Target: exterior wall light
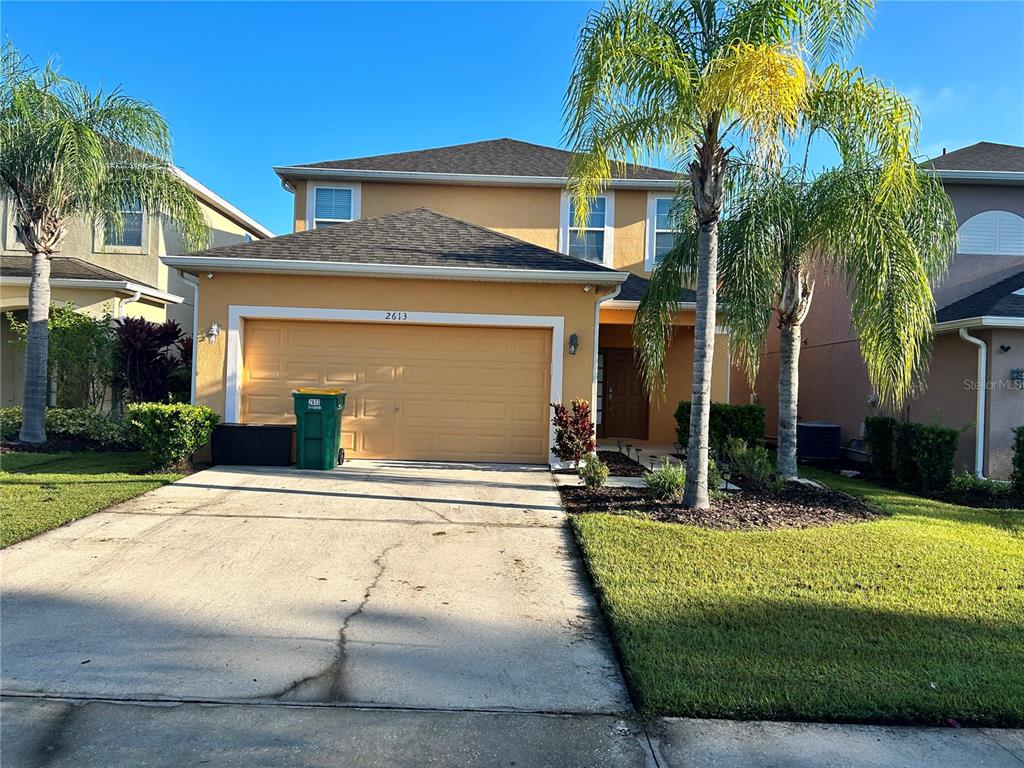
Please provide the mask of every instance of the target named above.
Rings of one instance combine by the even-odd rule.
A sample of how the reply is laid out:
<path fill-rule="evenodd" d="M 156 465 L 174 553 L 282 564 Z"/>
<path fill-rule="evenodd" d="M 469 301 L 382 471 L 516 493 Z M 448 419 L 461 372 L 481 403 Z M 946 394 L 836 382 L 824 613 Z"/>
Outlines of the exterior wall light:
<path fill-rule="evenodd" d="M 578 349 L 579 342 L 579 338 L 577 334 L 574 333 L 570 335 L 568 343 L 569 354 L 574 356 Z"/>
<path fill-rule="evenodd" d="M 217 322 L 213 322 L 208 330 L 204 333 L 207 343 L 212 344 L 216 343 L 217 338 L 221 332 L 221 327 Z"/>

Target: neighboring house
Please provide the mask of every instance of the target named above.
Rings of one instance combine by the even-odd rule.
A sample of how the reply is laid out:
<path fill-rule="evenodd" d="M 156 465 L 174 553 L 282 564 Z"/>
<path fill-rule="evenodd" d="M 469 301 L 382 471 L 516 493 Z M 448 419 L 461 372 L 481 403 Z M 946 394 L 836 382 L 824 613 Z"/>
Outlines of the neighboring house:
<path fill-rule="evenodd" d="M 947 275 L 934 289 L 937 309 L 934 343 L 923 392 L 909 401 L 900 415 L 927 424 L 941 424 L 962 430 L 957 455 L 957 467 L 1000 479 L 1009 478 L 1015 428 L 1024 424 L 1024 326 L 1024 148 L 983 142 L 942 155 L 923 164 L 941 179 L 955 209 L 959 226 L 958 248 Z M 824 420 L 841 425 L 844 443 L 862 437 L 864 417 L 878 412 L 850 322 L 849 307 L 843 282 L 819 279 L 803 335 L 799 413 L 800 420 Z M 766 407 L 768 428 L 773 434 L 777 420 L 778 334 L 769 338 L 756 386 L 756 398 Z M 734 373 L 734 391 L 746 390 L 742 376 Z"/>
<path fill-rule="evenodd" d="M 631 338 L 631 323 L 650 269 L 672 242 L 667 213 L 678 177 L 663 170 L 627 164 L 593 205 L 587 227 L 576 229 L 566 188 L 570 152 L 504 138 L 430 150 L 274 168 L 294 197 L 294 234 L 165 259 L 165 264 L 199 276 L 199 327 L 208 340 L 197 347 L 196 400 L 213 408 L 229 422 L 294 422 L 290 391 L 297 386 L 339 385 L 349 391 L 342 441 L 350 456 L 388 458 L 548 462 L 551 458 L 550 402 L 583 398 L 595 404 L 599 436 L 631 442 L 672 443 L 675 438 L 674 408 L 690 391 L 693 346 L 693 295 L 684 293 L 670 354 L 667 396 L 649 401 L 639 380 Z M 728 355 L 723 335 L 715 360 L 715 400 L 728 400 Z"/>
<path fill-rule="evenodd" d="M 104 224 L 82 221 L 71 224 L 60 253 L 51 259 L 51 293 L 53 303 L 74 305 L 80 311 L 98 315 L 143 317 L 153 321 L 176 320 L 188 335 L 194 332 L 194 283 L 160 261 L 160 256 L 183 252 L 177 232 L 160 216 L 148 214 L 139 207 L 124 213 L 124 232 L 105 231 Z M 27 313 L 31 258 L 16 237 L 11 203 L 2 199 L 2 249 L 0 253 L 0 364 L 0 399 L 3 405 L 21 404 L 24 384 L 24 351 L 12 345 L 8 312 L 25 321 Z M 182 171 L 176 171 L 197 196 L 210 228 L 212 244 L 222 245 L 270 237 L 274 234 Z"/>

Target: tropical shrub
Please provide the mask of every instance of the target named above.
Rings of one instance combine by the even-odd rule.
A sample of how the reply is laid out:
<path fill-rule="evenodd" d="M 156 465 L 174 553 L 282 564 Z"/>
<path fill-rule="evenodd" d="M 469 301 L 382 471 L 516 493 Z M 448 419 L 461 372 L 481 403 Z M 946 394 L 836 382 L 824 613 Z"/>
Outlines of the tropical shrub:
<path fill-rule="evenodd" d="M 577 472 L 587 488 L 591 490 L 596 490 L 602 487 L 606 482 L 609 475 L 609 467 L 595 454 L 591 453 L 584 456 L 581 466 Z"/>
<path fill-rule="evenodd" d="M 147 455 L 155 467 L 174 467 L 184 465 L 196 451 L 208 442 L 219 419 L 218 414 L 208 407 L 185 404 L 143 403 L 129 404 L 126 410 L 126 420 L 130 425 L 132 434 L 139 446 Z"/>
<path fill-rule="evenodd" d="M 894 426 L 893 461 L 896 483 L 914 492 L 925 494 L 940 492 L 947 488 L 952 478 L 955 454 L 959 435 L 958 430 L 937 426 L 928 426 L 914 422 L 898 423 Z"/>
<path fill-rule="evenodd" d="M 646 485 L 654 498 L 660 500 L 678 500 L 682 495 L 686 479 L 686 471 L 684 466 L 670 461 L 668 458 L 664 458 L 661 465 L 653 470 L 644 474 L 643 478 Z M 709 470 L 709 485 L 711 480 Z"/>
<path fill-rule="evenodd" d="M 719 455 L 723 455 L 726 440 L 731 437 L 740 438 L 750 445 L 760 443 L 764 436 L 764 407 L 758 404 L 736 405 L 721 403 L 711 403 L 709 430 L 709 446 L 712 451 Z M 677 441 L 684 448 L 688 446 L 691 403 L 683 400 L 678 406 L 675 413 Z"/>
<path fill-rule="evenodd" d="M 555 428 L 555 438 L 552 452 L 560 461 L 571 462 L 576 468 L 585 455 L 593 453 L 596 447 L 595 433 L 589 401 L 581 399 L 572 400 L 569 408 L 560 402 L 550 404 L 554 410 L 552 422 Z"/>
<path fill-rule="evenodd" d="M 994 506 L 1003 506 L 1003 502 L 1010 502 L 1017 494 L 1016 489 L 1010 484 L 987 479 L 979 478 L 969 471 L 964 471 L 953 475 L 943 497 L 954 501 L 958 501 L 969 506 L 977 506 L 979 502 L 989 502 Z"/>
<path fill-rule="evenodd" d="M 776 472 L 774 459 L 770 451 L 762 445 L 755 445 L 751 446 L 741 438 L 727 438 L 725 449 L 725 455 L 732 464 L 734 472 L 746 480 L 747 484 L 756 490 L 767 490 L 776 491 L 780 490 L 783 484 Z"/>
<path fill-rule="evenodd" d="M 182 370 L 187 369 L 190 373 L 191 361 L 191 339 L 183 334 L 179 324 L 172 319 L 159 324 L 140 318 L 125 318 L 115 322 L 117 345 L 115 380 L 126 402 L 165 402 L 170 399 L 172 386 L 183 377 Z M 180 382 L 175 388 L 181 390 Z M 184 377 L 188 379 L 190 374 L 186 373 Z"/>
<path fill-rule="evenodd" d="M 111 317 L 108 313 L 98 318 L 75 311 L 74 305 L 50 305 L 48 327 L 48 367 L 50 379 L 55 382 L 58 407 L 98 409 L 104 402 L 113 379 L 115 343 Z M 7 312 L 14 344 L 22 349 L 27 346 L 28 323 Z"/>
<path fill-rule="evenodd" d="M 1024 497 L 1024 425 L 1015 429 L 1015 437 L 1013 463 L 1013 471 L 1011 477 L 1012 484 L 1017 494 Z"/>
<path fill-rule="evenodd" d="M 884 476 L 891 475 L 894 470 L 893 453 L 895 429 L 899 422 L 894 418 L 886 416 L 869 416 L 864 420 L 865 430 L 865 440 L 870 452 L 871 467 L 874 472 Z"/>
<path fill-rule="evenodd" d="M 124 421 L 88 408 L 48 408 L 44 416 L 49 447 L 65 449 L 102 449 L 113 450 L 129 448 L 133 446 L 131 433 Z M 11 440 L 17 438 L 22 419 L 22 410 L 19 405 L 0 409 L 0 439 Z"/>

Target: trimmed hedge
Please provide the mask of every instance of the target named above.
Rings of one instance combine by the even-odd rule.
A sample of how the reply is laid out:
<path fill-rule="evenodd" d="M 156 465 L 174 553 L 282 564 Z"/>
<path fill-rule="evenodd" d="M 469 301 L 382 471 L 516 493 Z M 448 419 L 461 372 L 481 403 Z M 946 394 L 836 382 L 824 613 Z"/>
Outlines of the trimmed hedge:
<path fill-rule="evenodd" d="M 54 448 L 83 449 L 105 449 L 109 450 L 126 449 L 133 447 L 132 435 L 126 423 L 113 417 L 88 408 L 47 408 L 45 415 L 45 427 L 48 444 L 52 443 Z M 17 440 L 22 422 L 22 407 L 10 406 L 0 409 L 0 440 Z"/>
<path fill-rule="evenodd" d="M 902 486 L 918 493 L 927 494 L 944 491 L 949 485 L 953 475 L 954 458 L 960 433 L 956 430 L 938 426 L 928 426 L 914 422 L 903 423 L 897 422 L 893 437 L 893 465 L 896 481 Z"/>
<path fill-rule="evenodd" d="M 135 403 L 126 408 L 126 419 L 139 446 L 147 455 L 155 467 L 168 467 L 179 466 L 187 462 L 194 453 L 208 442 L 219 419 L 218 414 L 208 407 L 185 404 Z"/>
<path fill-rule="evenodd" d="M 1024 424 L 1014 430 L 1015 436 L 1013 463 L 1013 471 L 1011 477 L 1012 484 L 1015 490 L 1019 495 L 1024 496 Z"/>
<path fill-rule="evenodd" d="M 865 440 L 870 450 L 871 466 L 874 472 L 884 475 L 891 475 L 894 471 L 893 450 L 895 429 L 899 422 L 894 418 L 886 416 L 869 416 L 864 419 L 865 429 Z"/>
<path fill-rule="evenodd" d="M 764 407 L 756 404 L 746 405 L 734 405 L 722 403 L 711 403 L 709 430 L 709 442 L 711 450 L 718 456 L 724 455 L 727 438 L 740 438 L 751 446 L 763 443 L 765 411 Z M 682 400 L 675 411 L 677 442 L 685 448 L 688 446 L 689 437 L 691 402 Z"/>

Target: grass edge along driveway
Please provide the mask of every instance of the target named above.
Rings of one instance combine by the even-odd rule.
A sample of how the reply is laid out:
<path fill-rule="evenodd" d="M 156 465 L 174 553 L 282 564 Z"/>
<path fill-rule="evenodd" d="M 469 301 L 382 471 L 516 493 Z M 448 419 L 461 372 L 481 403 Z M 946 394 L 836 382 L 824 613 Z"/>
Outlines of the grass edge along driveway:
<path fill-rule="evenodd" d="M 923 499 L 863 482 L 808 470 L 807 474 L 860 497 L 890 515 L 873 522 L 800 530 L 725 532 L 605 514 L 574 514 L 572 524 L 617 643 L 630 686 L 646 714 L 728 718 L 893 723 L 1024 725 L 1024 512 L 977 510 Z"/>
<path fill-rule="evenodd" d="M 11 453 L 0 455 L 0 548 L 6 547 L 142 494 L 180 478 L 180 474 L 167 473 L 151 474 L 146 472 L 146 460 L 141 454 L 132 452 L 77 452 L 73 453 Z"/>

